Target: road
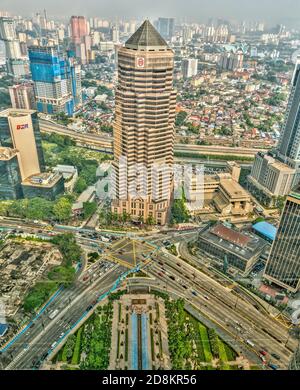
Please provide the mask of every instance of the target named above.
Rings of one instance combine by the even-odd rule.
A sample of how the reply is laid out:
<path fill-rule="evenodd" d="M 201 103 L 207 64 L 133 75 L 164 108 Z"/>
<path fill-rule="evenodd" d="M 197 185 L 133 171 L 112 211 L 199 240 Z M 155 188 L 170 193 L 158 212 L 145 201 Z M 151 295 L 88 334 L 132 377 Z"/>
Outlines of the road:
<path fill-rule="evenodd" d="M 247 299 L 243 291 L 234 290 L 224 286 L 222 278 L 211 269 L 206 268 L 205 273 L 189 264 L 185 260 L 198 265 L 200 261 L 187 251 L 186 242 L 195 236 L 197 230 L 189 232 L 168 232 L 164 234 L 158 233 L 138 238 L 147 240 L 161 248 L 163 241 L 179 242 L 180 257 L 172 255 L 164 249 L 157 251 L 150 263 L 146 265 L 146 272 L 154 278 L 142 282 L 147 286 L 160 285 L 165 287 L 167 291 L 173 292 L 182 297 L 225 331 L 230 337 L 251 350 L 258 356 L 260 350 L 266 350 L 271 353 L 277 353 L 280 357 L 280 361 L 276 363 L 283 369 L 287 369 L 292 352 L 297 348 L 297 342 L 289 336 L 288 329 L 271 316 L 264 310 L 255 307 L 255 299 L 251 298 Z M 124 270 L 121 266 L 116 265 L 104 275 L 95 275 L 93 282 L 83 282 L 84 272 L 71 288 L 63 290 L 43 315 L 38 318 L 33 328 L 21 336 L 18 341 L 2 355 L 1 360 L 5 367 L 15 369 L 32 368 L 32 361 L 40 358 L 48 352 L 52 344 L 58 341 L 61 335 L 66 333 L 82 316 L 85 312 L 87 307 L 102 293 L 109 290 Z M 12 221 L 2 220 L 1 225 L 5 224 L 15 227 L 22 224 L 22 230 L 36 231 L 38 227 L 33 223 L 23 224 L 19 221 Z M 86 246 L 98 240 L 82 237 L 77 239 Z M 60 314 L 53 320 L 49 320 L 48 314 L 57 308 Z M 254 344 L 253 348 L 246 344 L 246 340 L 250 340 Z M 63 231 L 61 227 L 56 232 Z"/>
<path fill-rule="evenodd" d="M 81 279 L 72 287 L 63 291 L 60 295 L 47 309 L 40 318 L 36 321 L 34 326 L 30 328 L 28 332 L 24 333 L 12 347 L 6 352 L 2 354 L 1 359 L 5 366 L 5 369 L 30 369 L 33 365 L 33 361 L 43 360 L 50 351 L 53 344 L 63 340 L 66 335 L 72 328 L 82 317 L 86 312 L 88 307 L 102 294 L 110 289 L 118 278 L 125 270 L 123 267 L 116 265 L 102 275 L 97 277 L 91 284 L 89 280 L 85 284 Z M 59 309 L 59 313 L 52 321 L 49 317 L 49 313 Z M 7 365 L 8 360 L 12 362 Z"/>
<path fill-rule="evenodd" d="M 42 132 L 55 133 L 65 135 L 67 135 L 77 141 L 79 145 L 86 146 L 84 145 L 89 145 L 93 148 L 102 150 L 108 153 L 112 153 L 113 147 L 113 140 L 111 136 L 101 136 L 96 134 L 84 133 L 79 133 L 64 126 L 55 123 L 40 119 L 40 129 Z M 205 155 L 228 155 L 253 158 L 258 151 L 264 152 L 266 149 L 247 148 L 239 147 L 232 147 L 199 145 L 183 144 L 175 144 L 174 152 L 191 153 L 197 153 Z"/>
<path fill-rule="evenodd" d="M 248 302 L 239 297 L 229 289 L 223 286 L 202 272 L 195 269 L 180 258 L 167 253 L 157 255 L 157 261 L 155 261 L 148 266 L 147 271 L 151 275 L 158 281 L 167 284 L 167 289 L 174 290 L 179 294 L 184 296 L 186 300 L 190 301 L 205 315 L 221 326 L 241 341 L 246 342 L 249 338 L 255 345 L 254 350 L 259 355 L 259 350 L 266 350 L 271 353 L 277 353 L 280 357 L 280 367 L 286 369 L 288 366 L 290 358 L 297 346 L 297 342 L 289 337 L 288 330 L 274 319 L 267 315 L 262 313 L 256 309 Z"/>

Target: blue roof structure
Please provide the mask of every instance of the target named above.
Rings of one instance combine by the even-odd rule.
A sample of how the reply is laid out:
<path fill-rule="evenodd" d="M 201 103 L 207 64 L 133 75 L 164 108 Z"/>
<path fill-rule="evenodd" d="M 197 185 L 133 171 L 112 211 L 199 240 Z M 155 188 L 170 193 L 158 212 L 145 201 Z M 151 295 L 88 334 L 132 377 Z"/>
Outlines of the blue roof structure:
<path fill-rule="evenodd" d="M 8 326 L 9 325 L 5 324 L 0 323 L 0 337 L 4 336 L 8 328 Z"/>
<path fill-rule="evenodd" d="M 277 232 L 277 228 L 268 222 L 262 221 L 263 222 L 259 222 L 254 225 L 253 226 L 254 231 L 255 231 L 260 234 L 273 241 L 275 240 L 276 234 Z"/>

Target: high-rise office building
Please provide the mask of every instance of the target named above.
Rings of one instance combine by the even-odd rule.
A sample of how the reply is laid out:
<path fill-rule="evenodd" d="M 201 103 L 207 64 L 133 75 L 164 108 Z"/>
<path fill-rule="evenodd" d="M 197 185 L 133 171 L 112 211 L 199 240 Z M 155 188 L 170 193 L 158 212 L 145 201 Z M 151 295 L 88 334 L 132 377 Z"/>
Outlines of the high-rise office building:
<path fill-rule="evenodd" d="M 277 159 L 269 153 L 265 153 L 259 152 L 256 156 L 253 164 L 250 176 L 248 178 L 248 188 L 255 197 L 264 204 L 271 207 L 276 206 L 276 200 L 289 194 L 291 188 L 295 177 L 295 170 Z"/>
<path fill-rule="evenodd" d="M 13 19 L 9 17 L 0 17 L 0 40 L 4 40 L 3 41 L 5 45 L 6 55 L 6 60 L 7 72 L 17 77 L 22 77 L 28 74 L 28 65 L 26 60 L 22 56 L 20 42 L 17 37 L 15 27 L 15 23 Z"/>
<path fill-rule="evenodd" d="M 277 234 L 270 253 L 265 270 L 264 277 L 268 280 L 292 292 L 297 292 L 300 288 L 300 185 L 298 188 L 291 192 L 287 198 L 286 203 L 281 218 Z"/>
<path fill-rule="evenodd" d="M 85 36 L 88 35 L 88 30 L 86 18 L 83 16 L 73 16 L 72 15 L 70 25 L 71 23 L 71 37 L 74 44 L 80 44 Z"/>
<path fill-rule="evenodd" d="M 115 43 L 119 43 L 119 30 L 117 26 L 113 26 L 111 29 L 110 33 L 111 39 L 111 41 Z"/>
<path fill-rule="evenodd" d="M 175 19 L 173 18 L 161 18 L 160 16 L 156 22 L 156 27 L 158 31 L 163 38 L 167 40 L 171 40 L 174 35 L 175 29 Z"/>
<path fill-rule="evenodd" d="M 37 114 L 35 110 L 13 109 L 8 109 L 0 112 L 0 199 L 17 199 L 25 196 L 29 198 L 40 196 L 52 200 L 59 194 L 64 191 L 64 181 L 61 174 L 49 172 L 45 172 L 45 165 L 40 132 Z"/>
<path fill-rule="evenodd" d="M 119 214 L 126 213 L 130 214 L 132 218 L 146 221 L 149 217 L 158 224 L 165 224 L 168 212 L 172 190 L 172 175 L 176 94 L 173 85 L 174 54 L 165 41 L 147 19 L 118 51 L 118 82 L 116 90 L 116 101 L 114 131 L 114 152 L 115 200 L 112 206 L 112 211 Z"/>
<path fill-rule="evenodd" d="M 182 62 L 182 69 L 183 77 L 186 78 L 190 78 L 196 76 L 198 72 L 198 59 L 190 58 L 188 59 L 183 59 Z"/>
<path fill-rule="evenodd" d="M 32 83 L 22 83 L 24 84 L 19 84 L 9 87 L 9 90 L 11 102 L 13 108 L 24 109 L 30 110 L 35 108 L 35 103 L 33 85 Z"/>
<path fill-rule="evenodd" d="M 17 199 L 22 197 L 22 193 L 21 182 L 22 180 L 20 171 L 19 166 L 20 157 L 18 151 L 10 148 L 5 148 L 0 146 L 0 199 L 8 200 L 11 199 Z"/>
<path fill-rule="evenodd" d="M 296 169 L 298 174 L 297 181 L 300 180 L 300 58 L 298 58 L 295 68 L 293 77 L 287 110 L 284 123 L 279 142 L 277 148 L 279 158 L 291 167 Z"/>
<path fill-rule="evenodd" d="M 73 57 L 65 52 L 58 46 L 31 46 L 29 50 L 30 67 L 34 84 L 34 89 L 37 111 L 49 114 L 55 114 L 60 112 L 64 112 L 68 115 L 73 115 L 76 104 L 76 100 L 81 94 L 80 90 L 81 86 L 80 81 L 80 70 L 76 64 Z"/>
<path fill-rule="evenodd" d="M 45 165 L 42 145 L 41 136 L 37 114 L 37 112 L 33 110 L 13 109 L 8 109 L 0 112 L 0 146 L 7 147 L 18 151 L 20 159 L 20 169 L 22 180 L 31 175 L 39 173 L 45 170 Z"/>

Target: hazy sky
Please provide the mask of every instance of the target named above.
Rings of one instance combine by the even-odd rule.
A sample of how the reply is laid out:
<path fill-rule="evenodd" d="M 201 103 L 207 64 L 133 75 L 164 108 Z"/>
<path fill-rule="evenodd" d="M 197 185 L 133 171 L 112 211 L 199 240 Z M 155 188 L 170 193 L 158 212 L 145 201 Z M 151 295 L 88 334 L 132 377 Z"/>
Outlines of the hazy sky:
<path fill-rule="evenodd" d="M 0 0 L 0 10 L 5 10 L 15 14 L 30 15 L 45 8 L 49 16 L 61 16 L 68 17 L 73 14 L 89 16 L 97 16 L 105 18 L 119 17 L 148 18 L 155 18 L 159 16 L 173 16 L 179 18 L 187 17 L 187 21 L 206 21 L 210 17 L 218 17 L 232 19 L 255 20 L 264 20 L 272 24 L 281 22 L 287 24 L 291 24 L 296 27 L 300 24 L 300 0 Z"/>

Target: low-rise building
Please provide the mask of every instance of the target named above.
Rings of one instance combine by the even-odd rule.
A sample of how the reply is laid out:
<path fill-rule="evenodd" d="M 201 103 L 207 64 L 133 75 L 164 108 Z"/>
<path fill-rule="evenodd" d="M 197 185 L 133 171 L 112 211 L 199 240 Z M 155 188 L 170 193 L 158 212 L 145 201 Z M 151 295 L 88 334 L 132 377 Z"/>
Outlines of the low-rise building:
<path fill-rule="evenodd" d="M 74 187 L 78 178 L 78 171 L 76 167 L 67 165 L 58 165 L 52 170 L 62 175 L 64 179 L 64 185 L 65 191 L 70 193 L 74 191 Z"/>
<path fill-rule="evenodd" d="M 84 202 L 85 203 L 93 202 L 96 196 L 96 191 L 95 186 L 89 186 L 78 198 L 76 202 L 74 203 L 72 207 L 72 211 L 73 215 L 80 215 L 83 211 Z"/>
<path fill-rule="evenodd" d="M 213 203 L 216 208 L 222 216 L 228 215 L 237 216 L 245 216 L 253 211 L 253 205 L 251 201 L 250 195 L 243 188 L 239 183 L 232 179 L 221 179 L 218 189 L 217 193 L 213 199 Z"/>
<path fill-rule="evenodd" d="M 264 252 L 268 244 L 266 241 L 250 232 L 240 232 L 234 228 L 228 227 L 221 223 L 218 223 L 213 226 L 206 226 L 199 234 L 198 245 L 200 250 L 210 254 L 222 262 L 227 262 L 229 266 L 231 266 L 241 271 L 245 274 L 249 273 Z"/>
<path fill-rule="evenodd" d="M 56 172 L 53 173 L 51 172 L 38 173 L 40 174 L 33 175 L 27 178 L 22 182 L 22 186 L 24 197 L 27 198 L 42 197 L 49 200 L 54 200 L 60 194 L 64 192 L 64 180 L 62 175 Z"/>

